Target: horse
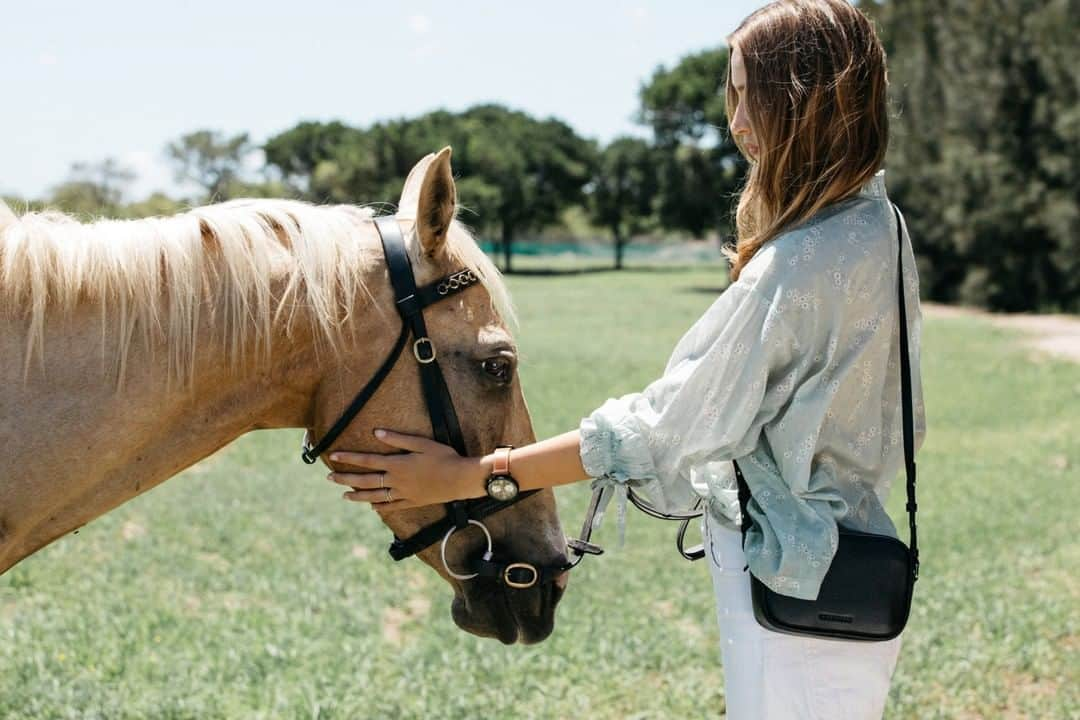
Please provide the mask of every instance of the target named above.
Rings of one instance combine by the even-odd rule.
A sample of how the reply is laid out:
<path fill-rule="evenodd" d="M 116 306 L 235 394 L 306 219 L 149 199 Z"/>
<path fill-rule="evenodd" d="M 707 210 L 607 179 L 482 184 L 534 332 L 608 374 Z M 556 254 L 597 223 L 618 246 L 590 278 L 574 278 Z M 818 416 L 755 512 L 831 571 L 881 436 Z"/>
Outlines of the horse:
<path fill-rule="evenodd" d="M 371 206 L 317 204 L 301 200 L 245 198 L 191 208 L 173 216 L 84 222 L 54 209 L 17 215 L 0 200 L 0 502 L 0 574 L 39 549 L 166 480 L 251 430 L 294 427 L 321 437 L 394 346 L 401 325 Z M 537 440 L 517 373 L 516 314 L 504 279 L 457 216 L 457 196 L 447 147 L 420 160 L 407 176 L 396 214 L 417 283 L 421 286 L 465 266 L 480 282 L 423 312 L 471 455 L 488 453 L 498 444 L 527 445 Z M 539 643 L 553 631 L 555 608 L 566 587 L 566 576 L 528 589 L 508 589 L 484 577 L 462 581 L 450 575 L 435 545 L 419 554 L 452 588 L 451 616 L 462 630 L 508 643 Z M 372 436 L 377 426 L 430 436 L 432 430 L 416 364 L 403 354 L 368 403 L 334 445 L 364 452 L 394 452 Z M 564 563 L 566 544 L 550 489 L 533 495 L 485 520 L 497 546 L 537 566 Z M 442 505 L 380 512 L 381 520 L 400 538 L 445 517 Z M 447 551 L 447 563 L 458 568 L 484 549 L 485 537 L 472 526 L 455 535 Z"/>

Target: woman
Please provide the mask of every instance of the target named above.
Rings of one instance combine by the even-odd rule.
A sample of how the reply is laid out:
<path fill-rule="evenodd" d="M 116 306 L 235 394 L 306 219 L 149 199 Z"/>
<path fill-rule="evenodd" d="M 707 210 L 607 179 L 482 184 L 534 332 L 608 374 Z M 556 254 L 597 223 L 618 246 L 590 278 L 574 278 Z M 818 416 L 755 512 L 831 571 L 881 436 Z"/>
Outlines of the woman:
<path fill-rule="evenodd" d="M 376 433 L 387 445 L 411 452 L 391 456 L 338 452 L 330 456 L 343 466 L 376 472 L 332 473 L 331 480 L 353 488 L 345 498 L 377 504 L 392 497 L 399 508 L 483 496 L 497 459 L 506 464 L 521 490 L 566 484 L 596 477 L 596 484 L 622 492 L 629 484 L 667 511 L 687 509 L 697 497 L 706 497 L 706 533 L 721 636 L 729 718 L 878 718 L 882 714 L 901 641 L 859 643 L 776 634 L 757 625 L 752 614 L 747 567 L 774 591 L 813 600 L 835 551 L 838 525 L 897 536 L 882 504 L 903 461 L 896 265 L 896 220 L 885 191 L 883 163 L 888 139 L 886 56 L 869 20 L 844 0 L 780 0 L 753 13 L 727 39 L 730 51 L 726 90 L 728 123 L 737 145 L 752 163 L 736 212 L 737 246 L 725 249 L 733 282 L 678 342 L 662 376 L 641 391 L 610 399 L 581 421 L 578 428 L 534 444 L 481 457 L 460 458 L 452 448 L 422 437 L 389 432 Z M 903 267 L 910 343 L 916 450 L 926 433 L 919 360 L 921 321 L 916 266 L 905 228 Z M 752 495 L 747 510 L 753 521 L 743 546 L 732 460 L 738 460 Z M 426 485 L 424 478 L 438 475 L 447 481 Z"/>

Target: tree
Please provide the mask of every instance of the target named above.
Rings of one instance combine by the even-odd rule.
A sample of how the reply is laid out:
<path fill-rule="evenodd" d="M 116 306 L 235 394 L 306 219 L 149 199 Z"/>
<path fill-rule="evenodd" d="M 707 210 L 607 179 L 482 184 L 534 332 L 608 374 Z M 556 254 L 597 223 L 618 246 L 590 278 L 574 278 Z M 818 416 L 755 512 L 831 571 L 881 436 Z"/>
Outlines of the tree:
<path fill-rule="evenodd" d="M 131 203 L 120 209 L 117 214 L 126 218 L 143 218 L 153 216 L 171 216 L 184 210 L 187 204 L 181 201 L 173 199 L 161 192 L 154 192 L 143 200 Z"/>
<path fill-rule="evenodd" d="M 182 136 L 178 141 L 168 144 L 166 154 L 175 163 L 175 177 L 178 182 L 191 181 L 203 188 L 208 201 L 223 201 L 235 196 L 233 185 L 240 180 L 246 158 L 255 148 L 246 132 L 227 138 L 218 131 L 200 130 Z"/>
<path fill-rule="evenodd" d="M 639 93 L 640 104 L 639 121 L 651 127 L 658 145 L 666 147 L 685 142 L 703 142 L 709 146 L 722 144 L 727 137 L 726 103 L 723 92 L 723 84 L 727 73 L 728 51 L 727 47 L 718 47 L 685 56 L 670 70 L 661 65 L 654 72 L 648 83 L 641 87 Z"/>
<path fill-rule="evenodd" d="M 115 216 L 121 207 L 125 189 L 135 177 L 135 173 L 129 168 L 122 166 L 111 156 L 98 163 L 79 162 L 72 164 L 69 179 L 53 188 L 50 194 L 49 204 L 57 207 L 67 212 L 92 216 Z"/>
<path fill-rule="evenodd" d="M 498 224 L 504 257 L 504 272 L 511 272 L 512 242 L 517 232 L 555 222 L 566 206 L 584 201 L 583 189 L 592 177 L 596 159 L 596 150 L 593 142 L 579 137 L 569 125 L 554 118 L 537 120 L 522 112 L 510 110 L 500 105 L 489 104 L 472 107 L 462 114 L 464 148 L 462 175 L 479 177 L 494 191 L 491 195 L 494 215 L 481 221 L 484 225 Z M 455 147 L 455 168 L 460 154 Z"/>
<path fill-rule="evenodd" d="M 339 120 L 327 123 L 317 122 L 304 122 L 271 138 L 262 146 L 267 166 L 275 168 L 280 172 L 283 180 L 298 195 L 314 200 L 325 200 L 342 194 L 343 189 L 350 181 L 341 179 L 337 172 L 339 166 L 334 157 L 343 152 L 351 154 L 348 149 L 362 144 L 365 150 L 369 149 L 363 142 L 364 131 L 343 124 Z"/>
<path fill-rule="evenodd" d="M 1074 38 L 1080 5 L 1076 0 L 1046 3 L 1029 0 L 1001 3 L 984 0 L 861 3 L 860 8 L 875 19 L 889 58 L 890 99 L 895 108 L 890 118 L 890 193 L 903 208 L 920 260 L 920 272 L 927 296 L 940 301 L 961 302 L 1002 310 L 1080 310 L 1080 87 L 1076 81 L 1080 49 Z"/>
<path fill-rule="evenodd" d="M 590 213 L 595 223 L 608 228 L 612 233 L 615 245 L 615 268 L 622 269 L 624 246 L 634 234 L 642 232 L 655 218 L 654 208 L 658 201 L 659 176 L 654 149 L 646 142 L 636 138 L 623 137 L 612 141 L 600 154 L 590 199 Z"/>
<path fill-rule="evenodd" d="M 579 137 L 567 124 L 555 119 L 538 120 L 524 113 L 493 104 L 476 106 L 458 114 L 440 110 L 416 117 L 385 121 L 363 130 L 305 124 L 271 139 L 266 146 L 268 160 L 298 183 L 306 183 L 308 196 L 345 202 L 396 201 L 408 172 L 419 158 L 448 144 L 454 148 L 453 165 L 458 177 L 459 200 L 467 210 L 464 220 L 487 232 L 496 232 L 501 236 L 505 271 L 511 272 L 512 242 L 516 233 L 556 221 L 564 207 L 583 201 L 583 189 L 592 176 L 596 153 L 592 142 Z"/>
<path fill-rule="evenodd" d="M 728 48 L 719 47 L 686 56 L 670 70 L 661 65 L 639 92 L 640 105 L 639 120 L 652 128 L 656 144 L 659 179 L 659 218 L 664 227 L 683 229 L 698 237 L 713 227 L 722 234 L 730 231 L 731 204 L 728 200 L 735 194 L 748 165 L 728 133 L 723 83 L 727 72 Z"/>

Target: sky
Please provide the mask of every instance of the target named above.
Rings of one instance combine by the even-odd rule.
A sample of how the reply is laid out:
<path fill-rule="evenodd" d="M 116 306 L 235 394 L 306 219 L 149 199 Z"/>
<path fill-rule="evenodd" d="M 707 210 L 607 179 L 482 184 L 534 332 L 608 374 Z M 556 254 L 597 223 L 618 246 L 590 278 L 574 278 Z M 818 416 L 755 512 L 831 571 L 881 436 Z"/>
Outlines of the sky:
<path fill-rule="evenodd" d="M 115 158 L 138 174 L 125 199 L 141 199 L 155 190 L 181 193 L 163 151 L 167 143 L 199 128 L 249 134 L 257 144 L 301 121 L 341 121 L 361 128 L 391 118 L 415 116 L 441 107 L 455 112 L 481 102 L 499 102 L 541 118 L 555 116 L 569 123 L 579 134 L 605 142 L 624 134 L 646 136 L 646 130 L 633 121 L 639 88 L 659 65 L 671 66 L 686 54 L 718 46 L 746 15 L 767 3 L 759 0 L 684 0 L 616 2 L 612 0 L 550 0 L 540 3 L 458 0 L 454 2 L 398 2 L 186 0 L 0 1 L 0 21 L 4 30 L 0 50 L 0 193 L 39 198 L 69 176 L 71 164 Z"/>

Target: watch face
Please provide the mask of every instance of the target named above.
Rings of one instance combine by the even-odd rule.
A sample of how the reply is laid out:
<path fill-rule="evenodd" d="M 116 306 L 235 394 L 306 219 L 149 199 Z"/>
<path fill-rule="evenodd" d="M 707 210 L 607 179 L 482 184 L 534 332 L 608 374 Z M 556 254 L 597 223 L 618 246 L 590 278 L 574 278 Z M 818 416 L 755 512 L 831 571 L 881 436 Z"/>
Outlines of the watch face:
<path fill-rule="evenodd" d="M 496 500 L 504 501 L 512 499 L 518 494 L 518 485 L 512 478 L 504 477 L 496 477 L 491 479 L 487 485 L 488 494 Z"/>

